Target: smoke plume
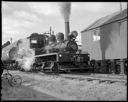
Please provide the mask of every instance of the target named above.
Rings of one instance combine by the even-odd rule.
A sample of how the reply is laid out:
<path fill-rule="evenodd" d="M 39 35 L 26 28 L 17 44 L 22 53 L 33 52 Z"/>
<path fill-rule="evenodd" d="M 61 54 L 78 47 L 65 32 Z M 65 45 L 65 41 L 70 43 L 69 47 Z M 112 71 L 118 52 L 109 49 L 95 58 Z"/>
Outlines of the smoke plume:
<path fill-rule="evenodd" d="M 23 42 L 22 40 L 20 44 L 18 44 L 17 48 L 18 46 L 18 56 L 16 60 L 17 60 L 19 65 L 20 65 L 20 67 L 27 71 L 29 71 L 31 69 L 34 62 L 35 61 L 34 52 L 33 50 L 29 48 L 29 44 L 28 40 L 25 39 Z"/>
<path fill-rule="evenodd" d="M 64 18 L 65 22 L 69 21 L 71 9 L 71 3 L 69 2 L 63 2 L 59 4 L 60 6 L 61 11 L 62 15 Z"/>

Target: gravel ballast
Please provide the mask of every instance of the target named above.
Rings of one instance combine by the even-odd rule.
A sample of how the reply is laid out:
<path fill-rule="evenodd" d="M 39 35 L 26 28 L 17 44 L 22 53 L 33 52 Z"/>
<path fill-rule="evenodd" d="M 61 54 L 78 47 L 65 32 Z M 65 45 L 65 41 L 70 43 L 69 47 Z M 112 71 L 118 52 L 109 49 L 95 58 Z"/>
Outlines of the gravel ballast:
<path fill-rule="evenodd" d="M 37 91 L 41 93 L 45 93 L 50 95 L 51 96 L 56 97 L 56 99 L 67 100 L 96 100 L 119 101 L 126 101 L 127 99 L 127 86 L 124 84 L 119 82 L 111 83 L 105 82 L 99 83 L 98 80 L 89 81 L 85 80 L 71 79 L 64 78 L 59 76 L 60 75 L 50 75 L 30 73 L 26 73 L 18 72 L 18 74 L 22 76 L 23 80 L 23 86 L 26 86 Z M 39 96 L 36 93 L 37 97 Z M 19 88 L 18 90 L 20 91 Z M 15 72 L 14 74 L 16 74 Z M 27 93 L 27 90 L 26 91 Z"/>

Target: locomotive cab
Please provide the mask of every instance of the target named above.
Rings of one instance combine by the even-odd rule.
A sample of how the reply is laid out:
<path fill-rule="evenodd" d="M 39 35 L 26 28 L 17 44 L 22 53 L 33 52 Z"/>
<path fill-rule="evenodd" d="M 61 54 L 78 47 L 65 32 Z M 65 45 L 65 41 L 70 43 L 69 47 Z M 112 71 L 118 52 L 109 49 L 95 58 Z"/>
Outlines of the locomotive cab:
<path fill-rule="evenodd" d="M 36 33 L 35 33 L 31 34 L 32 35 L 28 38 L 30 38 L 30 48 L 34 48 L 37 49 L 35 48 L 40 48 L 44 47 L 47 43 L 47 35 L 43 35 Z"/>
<path fill-rule="evenodd" d="M 43 54 L 44 52 L 43 48 L 47 45 L 48 45 L 48 41 L 49 39 L 48 35 L 40 34 L 36 33 L 32 33 L 34 34 L 30 34 L 32 35 L 28 38 L 30 38 L 30 48 L 35 50 L 35 55 Z"/>

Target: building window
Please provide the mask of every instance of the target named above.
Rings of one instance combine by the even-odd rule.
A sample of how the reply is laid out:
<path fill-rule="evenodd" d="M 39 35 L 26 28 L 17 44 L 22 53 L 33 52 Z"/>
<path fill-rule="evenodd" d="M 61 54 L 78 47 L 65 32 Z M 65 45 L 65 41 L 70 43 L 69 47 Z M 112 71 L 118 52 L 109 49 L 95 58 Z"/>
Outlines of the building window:
<path fill-rule="evenodd" d="M 100 39 L 100 34 L 99 29 L 95 29 L 93 32 L 93 41 L 99 41 Z"/>

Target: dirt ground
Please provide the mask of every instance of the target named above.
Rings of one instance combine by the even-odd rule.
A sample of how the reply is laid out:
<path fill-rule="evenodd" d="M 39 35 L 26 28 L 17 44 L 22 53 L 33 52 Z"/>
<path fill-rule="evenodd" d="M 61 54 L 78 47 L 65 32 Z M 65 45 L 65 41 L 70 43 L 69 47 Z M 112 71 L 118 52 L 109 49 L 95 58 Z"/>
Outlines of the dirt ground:
<path fill-rule="evenodd" d="M 12 87 L 8 84 L 7 80 L 2 80 L 2 88 L 1 93 L 2 95 L 1 100 L 58 100 L 58 99 L 52 96 L 48 95 L 44 93 L 39 92 L 35 90 L 34 90 L 31 88 L 24 86 L 16 87 Z"/>
<path fill-rule="evenodd" d="M 17 99 L 19 100 L 23 99 L 22 97 L 24 97 L 24 99 L 30 100 L 40 100 L 47 99 L 58 100 L 56 99 L 63 100 L 96 100 L 119 101 L 126 101 L 127 99 L 127 87 L 125 84 L 121 83 L 111 83 L 111 84 L 106 82 L 100 83 L 99 82 L 95 80 L 95 81 L 80 80 L 74 79 L 68 79 L 61 77 L 58 75 L 50 75 L 30 73 L 18 72 L 16 72 L 12 74 L 20 74 L 23 79 L 22 87 L 16 88 L 9 88 L 9 86 L 4 84 L 5 89 L 3 90 L 2 91 L 2 98 L 5 99 L 10 99 L 7 97 L 16 97 L 13 99 Z M 49 98 L 47 95 L 42 95 L 42 93 L 45 93 L 49 95 L 50 96 L 54 96 Z M 57 98 L 54 98 L 55 97 Z"/>

